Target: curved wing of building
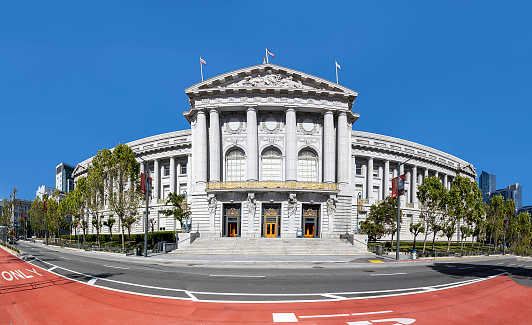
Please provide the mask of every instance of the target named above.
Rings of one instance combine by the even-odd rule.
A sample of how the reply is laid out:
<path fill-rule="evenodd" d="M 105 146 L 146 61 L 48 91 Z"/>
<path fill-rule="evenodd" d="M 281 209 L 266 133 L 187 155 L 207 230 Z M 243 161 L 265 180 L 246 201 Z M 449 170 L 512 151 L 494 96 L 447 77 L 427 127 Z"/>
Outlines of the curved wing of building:
<path fill-rule="evenodd" d="M 476 172 L 472 165 L 451 155 L 413 142 L 386 136 L 353 130 L 353 125 L 360 116 L 351 110 L 358 93 L 335 83 L 297 71 L 268 63 L 229 72 L 194 85 L 185 90 L 190 102 L 190 109 L 184 113 L 192 129 L 153 136 L 128 143 L 135 153 L 144 172 L 149 161 L 149 172 L 154 181 L 150 215 L 156 222 L 157 230 L 171 230 L 182 227 L 158 211 L 164 209 L 164 200 L 170 192 L 185 194 L 192 210 L 191 225 L 204 236 L 289 237 L 297 236 L 334 238 L 357 229 L 370 205 L 387 197 L 391 191 L 391 179 L 406 172 L 406 195 L 401 198 L 405 216 L 403 230 L 407 230 L 407 225 L 419 217 L 419 206 L 415 195 L 417 187 L 425 176 L 439 176 L 444 186 L 449 187 L 454 177 L 459 174 L 475 179 Z M 92 158 L 78 164 L 74 173 L 75 178 L 83 176 Z M 135 232 L 143 232 L 143 222 L 138 222 Z"/>

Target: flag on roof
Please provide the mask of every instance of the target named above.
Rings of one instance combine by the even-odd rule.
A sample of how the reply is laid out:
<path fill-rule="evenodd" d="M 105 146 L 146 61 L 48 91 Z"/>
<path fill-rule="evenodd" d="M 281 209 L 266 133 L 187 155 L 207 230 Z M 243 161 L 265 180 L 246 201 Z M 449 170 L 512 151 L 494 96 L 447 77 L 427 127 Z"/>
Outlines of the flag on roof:
<path fill-rule="evenodd" d="M 267 53 L 270 55 L 274 58 L 276 56 L 266 48 Z"/>
<path fill-rule="evenodd" d="M 339 65 L 335 59 L 335 63 L 336 67 L 341 69 L 340 63 Z"/>
<path fill-rule="evenodd" d="M 200 57 L 200 62 L 204 65 L 206 65 L 206 61 Z"/>

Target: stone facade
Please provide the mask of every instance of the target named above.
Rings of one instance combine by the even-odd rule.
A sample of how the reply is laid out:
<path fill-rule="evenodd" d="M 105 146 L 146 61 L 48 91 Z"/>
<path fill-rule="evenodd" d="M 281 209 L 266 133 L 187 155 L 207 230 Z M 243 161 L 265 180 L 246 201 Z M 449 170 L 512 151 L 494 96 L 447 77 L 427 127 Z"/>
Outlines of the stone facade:
<path fill-rule="evenodd" d="M 399 170 L 406 173 L 407 195 L 401 199 L 406 219 L 402 228 L 406 236 L 407 224 L 419 218 L 419 206 L 415 196 L 416 189 L 426 175 L 439 176 L 446 187 L 459 173 L 475 179 L 476 173 L 471 164 L 443 152 L 418 144 L 395 138 L 353 130 L 353 124 L 359 117 L 352 109 L 357 92 L 323 79 L 273 64 L 263 64 L 230 72 L 204 81 L 186 89 L 191 108 L 183 114 L 191 124 L 191 129 L 154 136 L 129 143 L 136 155 L 143 171 L 149 161 L 151 177 L 155 180 L 150 212 L 158 230 L 172 230 L 180 227 L 174 220 L 165 217 L 158 211 L 164 208 L 164 198 L 171 192 L 185 193 L 192 210 L 192 229 L 200 231 L 203 236 L 292 237 L 298 236 L 336 238 L 342 234 L 355 231 L 372 204 L 388 196 L 391 190 L 391 179 L 397 176 L 398 164 L 407 161 Z M 82 176 L 91 159 L 78 164 L 74 174 L 75 178 Z M 143 222 L 139 221 L 134 232 L 143 232 Z"/>

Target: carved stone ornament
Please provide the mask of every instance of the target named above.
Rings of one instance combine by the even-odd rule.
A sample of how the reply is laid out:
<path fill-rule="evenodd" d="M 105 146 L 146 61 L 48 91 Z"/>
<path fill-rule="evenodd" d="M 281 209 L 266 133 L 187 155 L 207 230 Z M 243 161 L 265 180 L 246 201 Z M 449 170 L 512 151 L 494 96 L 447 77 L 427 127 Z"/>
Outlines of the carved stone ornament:
<path fill-rule="evenodd" d="M 239 134 L 245 131 L 243 115 L 239 114 L 233 112 L 224 116 L 224 131 L 227 133 L 235 134 Z"/>
<path fill-rule="evenodd" d="M 327 205 L 327 212 L 329 217 L 333 217 L 336 210 L 336 204 L 338 200 L 339 199 L 333 198 L 329 198 L 326 203 Z"/>
<path fill-rule="evenodd" d="M 251 217 L 254 218 L 256 210 L 256 199 L 254 196 L 250 195 L 247 197 L 248 207 L 248 211 Z"/>
<path fill-rule="evenodd" d="M 269 72 L 263 75 L 248 76 L 241 80 L 237 82 L 227 85 L 228 88 L 248 87 L 257 88 L 270 87 L 292 89 L 318 89 L 318 88 L 303 84 L 301 81 L 296 79 L 292 76 L 288 76 L 281 74 Z"/>
<path fill-rule="evenodd" d="M 266 132 L 272 134 L 274 134 L 280 132 L 283 128 L 282 117 L 280 114 L 276 114 L 269 112 L 271 113 L 263 114 L 259 115 L 260 121 L 259 127 L 261 132 Z"/>
<path fill-rule="evenodd" d="M 268 143 L 268 144 L 281 143 L 283 142 L 284 138 L 280 137 L 271 137 L 265 136 L 267 137 L 260 137 L 260 141 Z"/>
<path fill-rule="evenodd" d="M 298 119 L 297 124 L 298 132 L 307 135 L 313 135 L 319 132 L 319 121 L 315 115 L 308 114 L 304 114 L 298 117 Z"/>
<path fill-rule="evenodd" d="M 295 194 L 290 194 L 288 200 L 288 216 L 290 216 L 295 215 L 297 211 L 297 207 L 298 203 Z"/>
<path fill-rule="evenodd" d="M 213 215 L 214 214 L 216 213 L 217 203 L 217 201 L 215 197 L 211 197 L 206 200 L 208 200 L 208 204 L 209 214 Z"/>

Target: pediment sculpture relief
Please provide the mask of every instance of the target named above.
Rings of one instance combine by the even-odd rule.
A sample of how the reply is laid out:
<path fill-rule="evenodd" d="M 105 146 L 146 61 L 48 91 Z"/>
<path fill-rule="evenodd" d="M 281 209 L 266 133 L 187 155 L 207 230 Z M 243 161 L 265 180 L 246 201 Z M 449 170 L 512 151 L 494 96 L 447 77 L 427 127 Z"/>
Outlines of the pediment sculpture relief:
<path fill-rule="evenodd" d="M 267 75 L 248 76 L 241 80 L 235 83 L 227 85 L 228 88 L 249 87 L 257 88 L 266 87 L 288 88 L 297 89 L 316 89 L 316 88 L 303 84 L 300 80 L 296 80 L 291 76 L 286 76 L 279 74 L 265 74 Z"/>

